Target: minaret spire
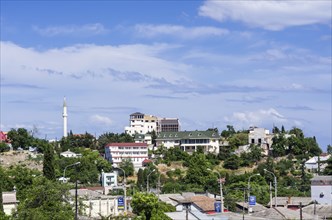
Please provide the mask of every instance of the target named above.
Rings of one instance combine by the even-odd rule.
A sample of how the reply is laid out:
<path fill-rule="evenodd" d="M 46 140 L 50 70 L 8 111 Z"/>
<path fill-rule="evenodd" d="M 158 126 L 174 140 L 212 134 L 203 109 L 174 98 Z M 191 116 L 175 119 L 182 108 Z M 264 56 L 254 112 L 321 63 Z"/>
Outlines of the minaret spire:
<path fill-rule="evenodd" d="M 63 137 L 67 137 L 68 132 L 67 131 L 67 116 L 68 118 L 67 110 L 66 97 L 64 97 L 63 104 Z"/>

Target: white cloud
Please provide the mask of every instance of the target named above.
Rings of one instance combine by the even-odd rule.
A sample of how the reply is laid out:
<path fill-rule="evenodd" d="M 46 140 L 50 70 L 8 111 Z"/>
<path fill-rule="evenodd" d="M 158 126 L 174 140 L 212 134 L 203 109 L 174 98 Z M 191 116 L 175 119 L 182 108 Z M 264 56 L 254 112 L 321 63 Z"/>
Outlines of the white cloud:
<path fill-rule="evenodd" d="M 33 30 L 40 34 L 40 35 L 54 37 L 52 36 L 63 35 L 74 35 L 76 36 L 84 34 L 86 36 L 97 35 L 102 34 L 108 32 L 108 31 L 102 24 L 98 23 L 93 23 L 95 24 L 87 24 L 79 26 L 80 25 L 75 25 L 55 26 L 51 26 L 43 28 L 37 26 L 33 26 Z"/>
<path fill-rule="evenodd" d="M 332 15 L 331 12 L 332 2 L 330 1 L 319 0 L 315 1 L 278 1 L 274 0 L 266 1 L 259 0 L 253 1 L 230 1 L 206 1 L 199 9 L 199 15 L 209 17 L 215 20 L 222 22 L 226 20 L 240 21 L 251 27 L 259 27 L 268 30 L 278 31 L 288 27 L 315 24 L 330 24 Z"/>
<path fill-rule="evenodd" d="M 168 35 L 185 39 L 192 39 L 204 37 L 219 36 L 223 36 L 228 34 L 230 32 L 226 29 L 219 28 L 207 26 L 193 27 L 192 28 L 176 25 L 154 25 L 140 24 L 135 26 L 135 30 L 141 35 L 145 36 L 146 37 L 155 37 L 161 35 Z"/>
<path fill-rule="evenodd" d="M 114 123 L 113 122 L 109 117 L 98 115 L 94 115 L 90 117 L 90 120 L 92 123 L 103 124 L 106 126 L 110 126 Z"/>
<path fill-rule="evenodd" d="M 266 124 L 268 124 L 285 122 L 289 121 L 285 117 L 276 110 L 273 108 L 272 108 L 265 110 L 263 109 L 255 111 L 249 112 L 234 112 L 230 117 L 226 117 L 224 118 L 226 122 L 230 122 L 236 126 L 237 127 L 263 126 L 261 125 Z"/>

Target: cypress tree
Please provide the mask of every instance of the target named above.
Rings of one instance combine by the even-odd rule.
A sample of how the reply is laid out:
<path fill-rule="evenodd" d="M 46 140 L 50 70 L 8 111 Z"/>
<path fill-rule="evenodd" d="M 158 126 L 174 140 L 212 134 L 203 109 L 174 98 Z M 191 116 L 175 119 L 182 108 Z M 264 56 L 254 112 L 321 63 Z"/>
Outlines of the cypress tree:
<path fill-rule="evenodd" d="M 43 166 L 43 173 L 46 178 L 50 180 L 54 180 L 56 179 L 55 175 L 54 160 L 54 150 L 52 145 L 48 144 L 45 147 L 44 155 Z"/>

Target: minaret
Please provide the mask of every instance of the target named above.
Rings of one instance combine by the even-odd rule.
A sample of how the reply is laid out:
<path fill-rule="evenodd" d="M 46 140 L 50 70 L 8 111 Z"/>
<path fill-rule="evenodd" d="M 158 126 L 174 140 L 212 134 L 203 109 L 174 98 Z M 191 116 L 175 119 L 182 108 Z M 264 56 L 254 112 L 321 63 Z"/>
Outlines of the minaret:
<path fill-rule="evenodd" d="M 63 137 L 67 137 L 68 132 L 67 131 L 67 115 L 68 117 L 67 112 L 66 98 L 64 96 L 63 107 Z"/>

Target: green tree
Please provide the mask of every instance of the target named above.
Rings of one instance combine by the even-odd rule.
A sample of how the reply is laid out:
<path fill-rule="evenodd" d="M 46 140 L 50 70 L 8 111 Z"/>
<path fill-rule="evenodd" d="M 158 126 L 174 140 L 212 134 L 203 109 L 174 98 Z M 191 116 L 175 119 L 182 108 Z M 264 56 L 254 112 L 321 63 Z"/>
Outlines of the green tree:
<path fill-rule="evenodd" d="M 17 130 L 13 129 L 10 130 L 7 135 L 8 139 L 10 139 L 13 148 L 16 149 L 19 147 L 21 147 L 24 149 L 28 149 L 29 146 L 31 146 L 31 141 L 32 143 L 33 138 L 25 128 L 18 128 Z"/>
<path fill-rule="evenodd" d="M 8 146 L 9 145 L 4 142 L 0 142 L 0 153 L 3 152 L 9 151 L 10 147 Z"/>
<path fill-rule="evenodd" d="M 227 127 L 227 130 L 224 130 L 221 132 L 221 136 L 227 139 L 228 138 L 236 133 L 233 126 L 229 125 L 225 126 Z"/>
<path fill-rule="evenodd" d="M 324 174 L 327 175 L 332 175 L 332 156 L 330 156 L 330 157 L 327 161 L 327 165 L 324 170 Z"/>
<path fill-rule="evenodd" d="M 239 168 L 240 164 L 241 164 L 241 160 L 237 155 L 233 154 L 225 160 L 223 165 L 224 167 L 225 168 L 234 170 Z"/>
<path fill-rule="evenodd" d="M 74 218 L 74 213 L 72 208 L 67 197 L 68 193 L 68 189 L 67 185 L 58 183 L 47 179 L 43 177 L 38 177 L 34 179 L 33 184 L 25 189 L 25 199 L 21 200 L 18 206 L 17 215 L 19 220 L 32 220 L 36 219 L 47 220 L 51 219 L 54 220 L 60 220 L 67 219 L 69 220 Z"/>
<path fill-rule="evenodd" d="M 168 220 L 169 218 L 163 213 L 166 212 L 173 212 L 175 211 L 175 207 L 171 205 L 167 204 L 163 202 L 159 202 L 157 197 L 153 194 L 149 193 L 143 193 L 139 192 L 134 194 L 132 201 L 133 213 L 137 214 L 143 217 L 143 216 L 148 220 L 154 220 L 163 219 Z"/>
<path fill-rule="evenodd" d="M 262 157 L 262 153 L 263 149 L 259 146 L 254 144 L 251 144 L 250 147 L 250 153 L 249 153 L 251 160 L 257 164 L 261 159 Z"/>
<path fill-rule="evenodd" d="M 211 165 L 204 154 L 199 153 L 195 152 L 190 158 L 188 164 L 188 168 L 187 173 L 185 178 L 185 182 L 191 184 L 195 184 L 199 186 L 205 186 L 206 184 L 207 178 L 211 172 L 206 169 L 211 168 Z"/>
<path fill-rule="evenodd" d="M 286 148 L 288 148 L 288 145 L 287 140 L 283 134 L 280 133 L 273 136 L 272 141 L 273 142 L 271 148 L 273 149 L 272 153 L 273 157 L 278 157 L 286 155 Z"/>
<path fill-rule="evenodd" d="M 56 179 L 55 172 L 55 167 L 54 154 L 54 150 L 52 145 L 48 144 L 47 144 L 44 149 L 44 154 L 43 169 L 43 173 L 46 178 L 50 180 L 54 180 Z"/>
<path fill-rule="evenodd" d="M 132 176 L 134 173 L 134 165 L 132 161 L 130 160 L 132 159 L 127 158 L 129 159 L 123 159 L 121 163 L 119 164 L 120 168 L 122 168 L 125 172 L 126 176 Z"/>
<path fill-rule="evenodd" d="M 237 133 L 233 135 L 229 138 L 229 144 L 232 148 L 233 149 L 234 149 L 240 146 L 247 145 L 248 143 L 248 133 L 246 132 L 240 132 L 238 133 Z"/>
<path fill-rule="evenodd" d="M 143 190 L 144 184 L 145 186 L 144 176 L 143 169 L 140 168 L 138 171 L 137 176 L 137 187 L 141 190 Z"/>

